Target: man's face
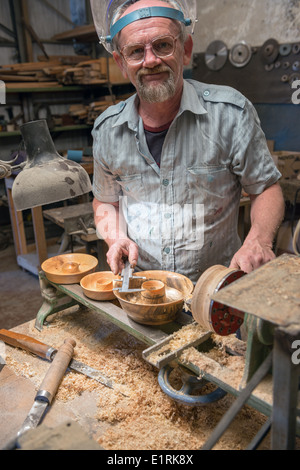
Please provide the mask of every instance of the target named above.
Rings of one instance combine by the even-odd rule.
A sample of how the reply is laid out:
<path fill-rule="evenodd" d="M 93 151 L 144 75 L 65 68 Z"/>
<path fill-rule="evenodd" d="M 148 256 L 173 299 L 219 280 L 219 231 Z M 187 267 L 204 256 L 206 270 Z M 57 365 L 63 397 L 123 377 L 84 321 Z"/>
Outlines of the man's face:
<path fill-rule="evenodd" d="M 114 56 L 122 71 L 125 77 L 128 77 L 136 89 L 141 100 L 148 102 L 163 102 L 174 97 L 177 93 L 181 93 L 183 82 L 183 65 L 189 62 L 190 56 L 179 39 L 175 40 L 175 48 L 174 52 L 171 56 L 160 58 L 156 56 L 151 47 L 151 41 L 157 37 L 166 36 L 170 36 L 177 39 L 180 31 L 179 25 L 170 19 L 158 17 L 140 20 L 130 24 L 121 31 L 119 39 L 119 50 L 121 50 L 126 46 L 133 44 L 141 44 L 145 45 L 145 56 L 143 62 L 136 64 L 127 62 L 125 58 L 121 55 L 114 53 Z"/>

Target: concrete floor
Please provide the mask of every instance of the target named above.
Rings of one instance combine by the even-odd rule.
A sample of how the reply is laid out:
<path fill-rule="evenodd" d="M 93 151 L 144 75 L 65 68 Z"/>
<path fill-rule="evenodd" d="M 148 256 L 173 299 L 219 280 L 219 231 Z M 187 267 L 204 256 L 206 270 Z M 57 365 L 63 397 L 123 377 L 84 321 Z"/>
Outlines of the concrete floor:
<path fill-rule="evenodd" d="M 9 329 L 31 320 L 35 318 L 42 304 L 38 277 L 20 268 L 17 263 L 14 245 L 10 245 L 5 249 L 0 251 L 0 328 Z"/>

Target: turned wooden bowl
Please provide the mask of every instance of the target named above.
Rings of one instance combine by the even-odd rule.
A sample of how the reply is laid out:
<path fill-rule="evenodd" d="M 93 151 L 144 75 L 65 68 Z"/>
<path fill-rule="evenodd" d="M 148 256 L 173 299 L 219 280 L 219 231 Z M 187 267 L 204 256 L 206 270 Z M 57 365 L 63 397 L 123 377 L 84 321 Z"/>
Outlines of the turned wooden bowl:
<path fill-rule="evenodd" d="M 146 271 L 135 273 L 134 276 L 143 277 L 147 279 L 132 279 L 130 282 L 130 288 L 140 288 L 145 290 L 143 292 L 131 293 L 123 293 L 115 290 L 115 295 L 118 299 L 123 309 L 131 319 L 141 324 L 150 325 L 162 325 L 174 321 L 178 313 L 182 310 L 185 298 L 190 296 L 194 287 L 193 283 L 186 277 L 180 274 L 167 271 Z M 116 280 L 115 286 L 121 285 Z M 153 289 L 149 288 L 152 284 Z M 157 304 L 157 302 L 160 296 L 160 300 Z M 153 294 L 151 297 L 151 289 Z"/>
<path fill-rule="evenodd" d="M 98 264 L 98 261 L 96 257 L 90 255 L 79 253 L 71 253 L 69 254 L 64 254 L 49 258 L 42 263 L 41 267 L 49 281 L 59 284 L 72 284 L 79 283 L 82 278 L 88 274 L 94 272 Z"/>
<path fill-rule="evenodd" d="M 94 300 L 104 301 L 109 300 L 115 299 L 115 295 L 113 290 L 114 284 L 114 279 L 119 279 L 119 276 L 115 276 L 112 272 L 108 271 L 106 272 L 98 272 L 90 274 L 86 276 L 81 279 L 80 284 L 82 288 L 85 295 L 90 298 Z"/>

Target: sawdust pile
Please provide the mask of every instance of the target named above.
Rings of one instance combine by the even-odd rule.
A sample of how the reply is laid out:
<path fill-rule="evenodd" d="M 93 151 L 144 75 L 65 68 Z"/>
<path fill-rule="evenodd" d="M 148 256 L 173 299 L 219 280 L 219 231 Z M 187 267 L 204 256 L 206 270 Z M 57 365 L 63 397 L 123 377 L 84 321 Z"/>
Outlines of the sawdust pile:
<path fill-rule="evenodd" d="M 147 363 L 142 359 L 142 352 L 147 346 L 111 323 L 89 310 L 75 307 L 59 313 L 51 317 L 50 323 L 40 334 L 34 327 L 34 321 L 30 325 L 28 333 L 37 339 L 54 347 L 59 347 L 68 336 L 76 340 L 76 345 L 74 358 L 99 370 L 113 380 L 116 389 L 112 390 L 85 376 L 72 372 L 66 375 L 59 389 L 56 400 L 69 402 L 87 391 L 98 391 L 97 413 L 96 418 L 104 430 L 98 441 L 101 446 L 108 450 L 195 450 L 201 448 L 213 431 L 218 422 L 234 401 L 234 397 L 228 395 L 220 401 L 207 406 L 191 407 L 177 403 L 166 395 L 160 388 L 157 378 L 158 370 Z M 246 405 L 214 449 L 244 449 L 258 431 L 266 419 L 263 415 Z M 38 370 L 18 364 L 8 359 L 16 374 L 28 375 L 38 388 L 50 364 L 45 361 L 39 361 L 40 366 Z M 26 363 L 26 353 L 20 351 L 19 355 L 25 355 Z"/>
<path fill-rule="evenodd" d="M 171 352 L 177 351 L 179 349 L 184 347 L 188 343 L 195 341 L 200 337 L 204 335 L 205 331 L 201 325 L 195 323 L 191 323 L 182 327 L 179 331 L 174 333 L 167 343 L 163 345 L 158 349 L 154 351 L 147 357 L 151 364 L 156 364 L 158 360 L 169 354 Z"/>

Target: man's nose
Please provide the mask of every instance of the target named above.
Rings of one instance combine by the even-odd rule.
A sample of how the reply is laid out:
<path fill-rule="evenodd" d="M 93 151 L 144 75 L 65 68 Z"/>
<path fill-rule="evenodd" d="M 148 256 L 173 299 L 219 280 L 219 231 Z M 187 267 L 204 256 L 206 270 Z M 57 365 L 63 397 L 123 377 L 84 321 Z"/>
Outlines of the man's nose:
<path fill-rule="evenodd" d="M 152 47 L 149 43 L 146 47 L 145 45 L 145 54 L 143 64 L 146 67 L 150 67 L 152 63 L 152 65 L 156 65 L 161 62 L 161 59 L 156 56 L 152 49 Z"/>

